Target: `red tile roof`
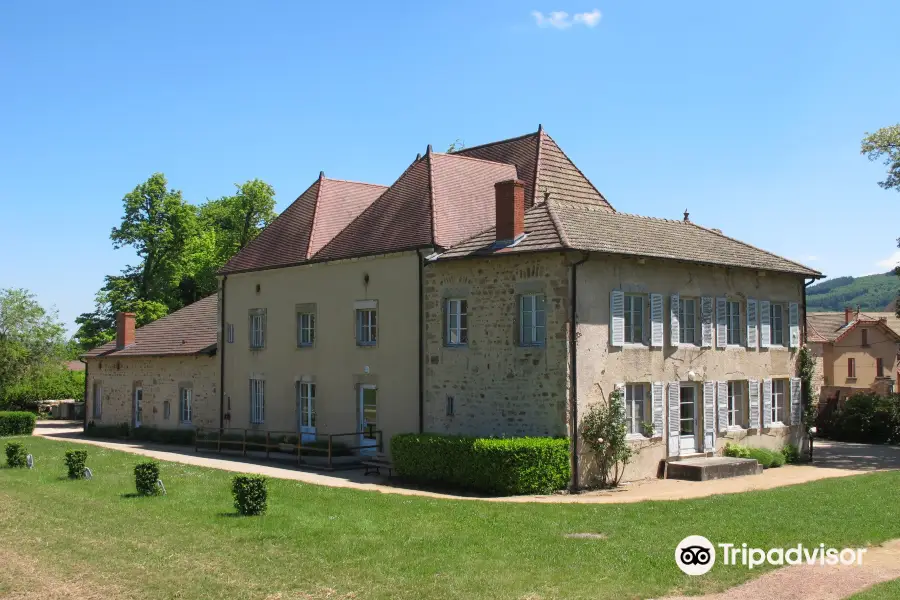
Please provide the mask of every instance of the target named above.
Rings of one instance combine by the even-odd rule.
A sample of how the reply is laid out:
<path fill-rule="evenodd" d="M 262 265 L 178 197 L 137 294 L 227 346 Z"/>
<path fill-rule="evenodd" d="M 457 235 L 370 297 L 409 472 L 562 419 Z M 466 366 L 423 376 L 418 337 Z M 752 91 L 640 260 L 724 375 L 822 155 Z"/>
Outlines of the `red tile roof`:
<path fill-rule="evenodd" d="M 228 261 L 219 273 L 225 274 L 273 268 L 301 263 L 309 259 L 377 199 L 388 188 L 378 185 L 330 179 L 322 175 L 249 244 Z"/>
<path fill-rule="evenodd" d="M 155 356 L 209 354 L 216 352 L 218 327 L 217 318 L 217 295 L 212 295 L 135 330 L 135 343 L 116 351 L 115 340 L 84 353 L 84 358 Z"/>
<path fill-rule="evenodd" d="M 895 313 L 887 312 L 853 313 L 853 317 L 849 323 L 845 322 L 845 312 L 812 312 L 807 315 L 808 342 L 836 342 L 859 324 L 867 324 L 879 326 L 883 326 L 885 332 L 900 341 L 900 320 Z"/>

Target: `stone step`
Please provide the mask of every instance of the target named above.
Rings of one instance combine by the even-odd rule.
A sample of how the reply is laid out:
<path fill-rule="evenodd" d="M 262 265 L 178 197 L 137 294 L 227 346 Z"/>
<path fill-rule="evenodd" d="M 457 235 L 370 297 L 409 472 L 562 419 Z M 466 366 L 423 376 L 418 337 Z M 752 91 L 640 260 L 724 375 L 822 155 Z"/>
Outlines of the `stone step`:
<path fill-rule="evenodd" d="M 759 474 L 764 470 L 755 459 L 723 457 L 705 457 L 701 458 L 691 458 L 667 463 L 666 478 L 693 481 L 703 481 Z"/>

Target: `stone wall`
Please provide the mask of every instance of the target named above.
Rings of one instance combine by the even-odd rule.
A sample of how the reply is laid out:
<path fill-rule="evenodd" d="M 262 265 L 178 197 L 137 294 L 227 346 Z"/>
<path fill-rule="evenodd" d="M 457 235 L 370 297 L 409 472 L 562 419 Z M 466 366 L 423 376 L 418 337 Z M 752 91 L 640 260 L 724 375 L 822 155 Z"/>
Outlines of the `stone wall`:
<path fill-rule="evenodd" d="M 425 338 L 426 384 L 424 403 L 424 425 L 427 432 L 485 436 L 564 436 L 568 434 L 567 403 L 568 378 L 567 365 L 568 268 L 565 255 L 549 253 L 433 262 L 425 268 Z M 535 292 L 546 295 L 546 344 L 542 347 L 519 346 L 518 304 L 520 295 Z M 445 345 L 445 305 L 448 298 L 467 300 L 468 344 L 458 347 Z M 452 397 L 453 415 L 448 414 L 448 397 Z"/>
<path fill-rule="evenodd" d="M 142 426 L 165 428 L 218 427 L 220 402 L 218 393 L 219 375 L 219 362 L 217 356 L 197 355 L 198 356 L 98 358 L 88 359 L 88 395 L 86 404 L 87 420 L 103 425 L 134 424 L 134 390 L 138 387 L 142 388 Z M 180 405 L 179 389 L 189 386 L 192 390 L 192 423 L 181 423 L 179 411 Z M 94 406 L 93 398 L 97 387 L 101 390 L 102 410 L 99 416 L 93 414 Z M 166 408 L 168 402 L 168 419 Z"/>

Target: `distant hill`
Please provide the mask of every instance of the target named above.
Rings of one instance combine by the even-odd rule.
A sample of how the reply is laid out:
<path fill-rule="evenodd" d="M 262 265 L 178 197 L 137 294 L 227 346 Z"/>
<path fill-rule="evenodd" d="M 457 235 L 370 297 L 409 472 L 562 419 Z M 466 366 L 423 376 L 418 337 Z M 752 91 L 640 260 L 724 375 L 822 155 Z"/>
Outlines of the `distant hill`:
<path fill-rule="evenodd" d="M 811 286 L 807 289 L 807 312 L 841 311 L 848 306 L 855 309 L 859 305 L 862 311 L 883 311 L 892 310 L 900 290 L 900 278 L 892 272 L 888 273 L 860 277 L 839 277 Z"/>

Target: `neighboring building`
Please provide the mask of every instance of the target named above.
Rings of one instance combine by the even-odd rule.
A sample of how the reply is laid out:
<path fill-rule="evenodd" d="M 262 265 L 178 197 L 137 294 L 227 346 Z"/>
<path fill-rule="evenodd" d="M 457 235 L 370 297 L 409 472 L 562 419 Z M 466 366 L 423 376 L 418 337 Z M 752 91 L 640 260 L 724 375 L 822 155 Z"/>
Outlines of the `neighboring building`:
<path fill-rule="evenodd" d="M 416 159 L 390 188 L 320 178 L 221 271 L 223 426 L 300 434 L 305 441 L 346 433 L 346 442 L 373 449 L 378 431 L 386 442 L 393 434 L 418 431 L 489 435 L 544 435 L 576 437 L 579 416 L 621 384 L 624 392 L 632 440 L 640 452 L 625 479 L 655 476 L 666 459 L 715 451 L 728 439 L 767 448 L 802 440 L 796 358 L 802 338 L 804 281 L 822 274 L 689 222 L 660 220 L 618 213 L 541 128 L 535 133 L 446 155 L 429 151 Z M 589 480 L 589 458 L 578 440 L 575 461 L 581 485 Z"/>
<path fill-rule="evenodd" d="M 843 398 L 857 391 L 872 391 L 882 394 L 893 393 L 898 377 L 898 354 L 900 347 L 900 321 L 894 313 L 882 312 L 864 313 L 847 308 L 843 313 L 824 312 L 810 313 L 807 318 L 807 343 L 816 359 L 816 377 L 812 385 L 818 393 L 820 402 Z"/>
<path fill-rule="evenodd" d="M 116 340 L 87 352 L 83 357 L 87 365 L 86 386 L 86 421 L 101 425 L 115 425 L 126 423 L 133 427 L 186 428 L 199 427 L 218 427 L 220 422 L 219 365 L 216 355 L 217 345 L 217 296 L 210 296 L 183 308 L 163 318 L 136 329 L 133 313 L 118 313 Z"/>

